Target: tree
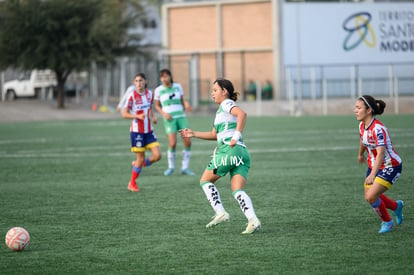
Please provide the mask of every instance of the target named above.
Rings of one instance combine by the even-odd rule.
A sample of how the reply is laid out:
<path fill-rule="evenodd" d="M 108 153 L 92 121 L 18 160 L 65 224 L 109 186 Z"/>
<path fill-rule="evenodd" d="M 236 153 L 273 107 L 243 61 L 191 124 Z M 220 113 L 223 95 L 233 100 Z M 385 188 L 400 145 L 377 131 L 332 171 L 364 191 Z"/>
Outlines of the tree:
<path fill-rule="evenodd" d="M 10 66 L 17 68 L 29 69 L 50 69 L 55 71 L 57 82 L 58 108 L 64 108 L 64 84 L 69 74 L 73 71 L 77 71 L 89 68 L 92 61 L 101 62 L 110 62 L 115 56 L 134 53 L 137 49 L 131 41 L 140 38 L 127 35 L 127 30 L 141 14 L 142 9 L 138 1 L 114 0 L 11 0 L 4 2 L 0 8 L 0 68 L 6 68 Z"/>

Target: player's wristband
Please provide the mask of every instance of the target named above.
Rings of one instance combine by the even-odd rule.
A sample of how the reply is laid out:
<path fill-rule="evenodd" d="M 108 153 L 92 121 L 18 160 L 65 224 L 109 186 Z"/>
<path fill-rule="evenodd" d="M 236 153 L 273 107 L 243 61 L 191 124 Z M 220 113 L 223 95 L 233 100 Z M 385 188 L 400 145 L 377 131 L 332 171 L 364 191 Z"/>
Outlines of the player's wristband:
<path fill-rule="evenodd" d="M 232 139 L 237 141 L 241 139 L 242 136 L 240 131 L 235 131 L 235 133 L 233 135 Z"/>

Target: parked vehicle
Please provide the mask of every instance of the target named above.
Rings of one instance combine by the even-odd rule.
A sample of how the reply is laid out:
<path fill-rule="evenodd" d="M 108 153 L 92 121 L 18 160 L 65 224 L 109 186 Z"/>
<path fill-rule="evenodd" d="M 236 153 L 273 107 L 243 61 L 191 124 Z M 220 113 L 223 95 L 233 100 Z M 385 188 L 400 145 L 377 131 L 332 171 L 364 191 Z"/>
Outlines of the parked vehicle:
<path fill-rule="evenodd" d="M 2 96 L 2 101 L 8 100 L 9 101 L 13 100 L 19 97 L 38 97 L 42 92 L 48 92 L 52 93 L 54 88 L 57 84 L 54 72 L 50 70 L 35 70 L 31 71 L 24 71 L 16 80 L 12 80 L 4 83 L 3 87 Z"/>

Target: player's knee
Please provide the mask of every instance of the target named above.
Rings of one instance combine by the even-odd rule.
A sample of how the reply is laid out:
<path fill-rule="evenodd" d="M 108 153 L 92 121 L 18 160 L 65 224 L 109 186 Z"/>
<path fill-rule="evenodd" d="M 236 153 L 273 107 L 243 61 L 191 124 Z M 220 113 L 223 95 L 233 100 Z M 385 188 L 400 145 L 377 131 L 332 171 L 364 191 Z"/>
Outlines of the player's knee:
<path fill-rule="evenodd" d="M 375 203 L 377 201 L 378 197 L 378 196 L 374 194 L 366 193 L 365 196 L 366 201 L 371 204 Z"/>
<path fill-rule="evenodd" d="M 207 182 L 212 182 L 211 179 L 209 179 L 205 177 L 201 177 L 199 182 L 200 186 Z"/>
<path fill-rule="evenodd" d="M 135 162 L 135 166 L 138 167 L 142 167 L 144 161 L 141 159 L 138 160 L 138 158 Z"/>
<path fill-rule="evenodd" d="M 162 156 L 160 152 L 157 152 L 153 154 L 152 159 L 153 157 L 153 162 L 159 161 L 160 160 Z"/>
<path fill-rule="evenodd" d="M 191 139 L 189 138 L 183 138 L 183 143 L 185 146 L 186 147 L 191 147 Z"/>

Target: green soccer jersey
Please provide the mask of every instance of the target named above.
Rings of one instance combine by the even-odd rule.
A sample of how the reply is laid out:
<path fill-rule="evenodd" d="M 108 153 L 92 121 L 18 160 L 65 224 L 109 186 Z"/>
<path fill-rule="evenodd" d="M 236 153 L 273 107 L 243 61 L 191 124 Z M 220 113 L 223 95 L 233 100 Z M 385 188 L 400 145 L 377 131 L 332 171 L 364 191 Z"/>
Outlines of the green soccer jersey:
<path fill-rule="evenodd" d="M 217 141 L 220 146 L 221 143 L 228 144 L 233 136 L 236 130 L 237 122 L 237 117 L 231 114 L 230 112 L 232 108 L 237 106 L 233 100 L 229 99 L 225 99 L 220 105 L 216 113 L 216 116 L 214 122 L 214 127 L 217 133 Z M 241 137 L 237 143 L 237 144 L 241 146 L 246 147 Z"/>
<path fill-rule="evenodd" d="M 156 88 L 154 92 L 154 99 L 160 101 L 161 105 L 163 111 L 171 115 L 173 119 L 178 118 L 185 117 L 184 108 L 182 104 L 181 98 L 183 97 L 183 90 L 181 85 L 177 83 L 173 83 L 171 87 L 166 87 L 161 85 Z"/>

